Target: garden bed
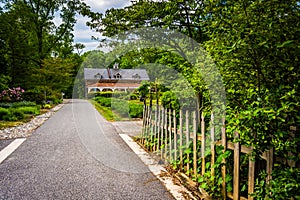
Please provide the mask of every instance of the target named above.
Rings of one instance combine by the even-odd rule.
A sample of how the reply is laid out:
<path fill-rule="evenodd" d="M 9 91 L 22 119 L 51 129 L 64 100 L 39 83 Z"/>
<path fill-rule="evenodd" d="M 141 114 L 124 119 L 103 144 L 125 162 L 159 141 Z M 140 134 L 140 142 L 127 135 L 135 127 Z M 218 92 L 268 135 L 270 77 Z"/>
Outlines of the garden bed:
<path fill-rule="evenodd" d="M 22 102 L 6 103 L 0 103 L 0 129 L 3 129 L 11 127 L 19 126 L 28 122 L 34 118 L 35 116 L 43 114 L 49 112 L 49 110 L 55 105 L 46 104 L 42 106 L 43 105 L 38 105 L 34 102 L 26 101 L 20 101 Z"/>
<path fill-rule="evenodd" d="M 21 121 L 12 122 L 0 121 L 0 125 L 2 125 L 2 127 L 0 130 L 0 140 L 12 139 L 17 138 L 22 138 L 30 136 L 34 130 L 40 126 L 48 119 L 58 110 L 65 104 L 60 104 L 50 109 L 41 109 L 41 114 L 36 116 L 32 116 Z"/>

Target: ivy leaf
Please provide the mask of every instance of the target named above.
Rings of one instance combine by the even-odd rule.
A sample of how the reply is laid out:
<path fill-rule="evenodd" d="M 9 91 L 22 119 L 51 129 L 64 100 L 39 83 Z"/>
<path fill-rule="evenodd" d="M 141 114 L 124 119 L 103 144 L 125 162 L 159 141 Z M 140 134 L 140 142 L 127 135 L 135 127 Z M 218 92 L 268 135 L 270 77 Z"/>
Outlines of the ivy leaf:
<path fill-rule="evenodd" d="M 278 48 L 282 48 L 290 45 L 293 43 L 293 40 L 290 40 L 286 41 L 283 43 L 279 45 L 277 45 Z"/>

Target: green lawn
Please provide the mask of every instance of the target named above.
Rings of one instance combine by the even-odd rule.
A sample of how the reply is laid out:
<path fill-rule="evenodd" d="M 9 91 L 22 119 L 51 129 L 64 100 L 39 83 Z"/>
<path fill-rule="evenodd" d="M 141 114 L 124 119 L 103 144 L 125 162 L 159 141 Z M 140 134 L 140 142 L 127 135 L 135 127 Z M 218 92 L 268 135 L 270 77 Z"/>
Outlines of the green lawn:
<path fill-rule="evenodd" d="M 94 100 L 90 100 L 90 101 L 101 115 L 107 120 L 110 121 L 118 121 L 127 120 L 119 116 L 111 110 L 111 108 L 100 105 L 99 103 Z"/>
<path fill-rule="evenodd" d="M 127 121 L 132 119 L 133 118 L 141 118 L 143 109 L 142 105 L 143 103 L 137 100 L 131 100 L 129 101 L 125 100 L 106 97 L 100 97 L 90 100 L 91 102 L 102 116 L 107 120 L 110 121 Z"/>
<path fill-rule="evenodd" d="M 12 122 L 8 121 L 0 121 L 0 129 L 3 129 L 7 128 L 21 125 L 29 121 L 30 120 L 25 120 L 21 121 Z"/>

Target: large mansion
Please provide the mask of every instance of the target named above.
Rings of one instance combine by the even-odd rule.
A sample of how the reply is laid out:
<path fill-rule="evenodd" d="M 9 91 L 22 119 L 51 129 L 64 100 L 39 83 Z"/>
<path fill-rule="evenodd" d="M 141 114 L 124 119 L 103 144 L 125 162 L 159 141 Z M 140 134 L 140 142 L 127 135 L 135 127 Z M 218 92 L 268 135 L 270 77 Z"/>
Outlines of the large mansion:
<path fill-rule="evenodd" d="M 107 68 L 84 68 L 85 89 L 86 93 L 100 92 L 109 91 L 133 91 L 140 86 L 142 81 L 148 81 L 149 77 L 145 69 L 120 69 L 115 65 L 113 69 Z"/>

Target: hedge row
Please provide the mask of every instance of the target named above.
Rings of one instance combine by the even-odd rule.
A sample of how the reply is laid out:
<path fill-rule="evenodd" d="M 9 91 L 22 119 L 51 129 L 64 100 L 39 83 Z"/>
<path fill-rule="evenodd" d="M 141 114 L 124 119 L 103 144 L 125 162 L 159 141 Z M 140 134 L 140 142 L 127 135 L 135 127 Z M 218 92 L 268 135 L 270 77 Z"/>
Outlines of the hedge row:
<path fill-rule="evenodd" d="M 106 92 L 90 93 L 88 95 L 88 99 L 96 98 L 98 97 L 115 98 L 127 100 L 135 100 L 139 99 L 139 95 L 137 93 L 121 92 L 113 92 L 110 91 Z"/>
<path fill-rule="evenodd" d="M 98 96 L 93 99 L 98 102 L 100 105 L 111 108 L 114 112 L 118 113 L 121 117 L 140 118 L 142 118 L 143 112 L 143 105 L 141 104 L 133 103 L 129 101 L 129 102 L 125 100 L 116 98 L 106 97 L 100 96 Z"/>
<path fill-rule="evenodd" d="M 6 108 L 0 107 L 0 120 L 9 121 L 16 121 L 24 119 L 28 116 L 25 115 L 36 115 L 40 114 L 40 106 L 26 106 L 24 107 L 12 107 Z"/>
<path fill-rule="evenodd" d="M 25 107 L 23 106 L 27 107 L 31 106 L 35 106 L 38 105 L 34 102 L 28 101 L 20 101 L 22 102 L 7 103 L 0 103 L 0 107 L 5 108 L 12 108 Z"/>

